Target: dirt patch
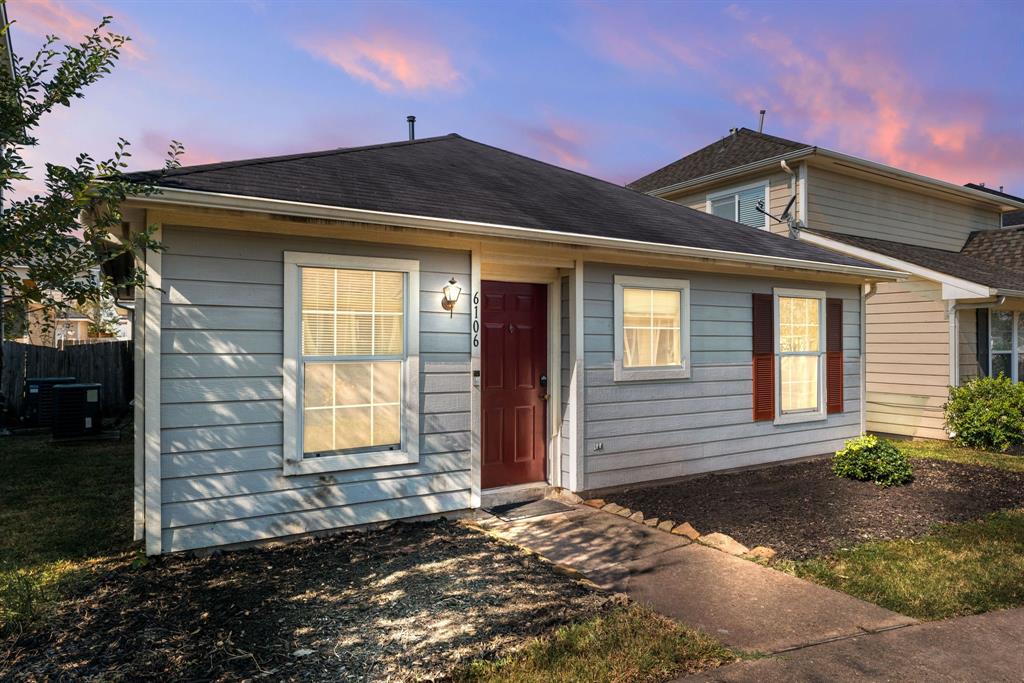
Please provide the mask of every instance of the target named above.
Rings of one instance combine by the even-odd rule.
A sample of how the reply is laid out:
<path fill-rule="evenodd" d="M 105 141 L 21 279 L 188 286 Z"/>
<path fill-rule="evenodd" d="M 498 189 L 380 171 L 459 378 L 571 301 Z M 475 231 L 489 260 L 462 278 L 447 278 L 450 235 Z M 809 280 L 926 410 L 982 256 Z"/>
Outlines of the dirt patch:
<path fill-rule="evenodd" d="M 874 484 L 836 477 L 831 471 L 830 459 L 819 460 L 735 473 L 709 475 L 669 485 L 626 490 L 605 499 L 655 517 L 691 522 L 702 534 L 717 531 L 728 534 L 749 547 L 766 545 L 776 550 L 779 558 L 800 559 L 821 555 L 850 544 L 873 540 L 916 536 L 928 532 L 935 523 L 973 520 L 998 510 L 1024 507 L 1024 473 L 934 460 L 913 460 L 915 480 L 909 485 L 884 489 Z"/>
<path fill-rule="evenodd" d="M 45 629 L 0 645 L 0 679 L 231 680 L 264 676 L 272 680 L 431 680 L 445 677 L 460 661 L 504 655 L 527 639 L 567 622 L 581 620 L 613 607 L 614 599 L 562 575 L 540 559 L 456 523 L 397 524 L 387 529 L 294 543 L 283 547 L 237 551 L 203 558 L 171 557 L 134 570 L 128 566 L 108 574 L 89 593 L 65 602 Z"/>

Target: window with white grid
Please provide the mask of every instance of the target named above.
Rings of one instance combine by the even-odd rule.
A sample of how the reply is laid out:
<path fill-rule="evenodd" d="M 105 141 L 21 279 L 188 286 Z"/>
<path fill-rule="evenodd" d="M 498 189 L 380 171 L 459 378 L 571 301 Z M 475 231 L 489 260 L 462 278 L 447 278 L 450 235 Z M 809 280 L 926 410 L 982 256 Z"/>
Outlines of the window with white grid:
<path fill-rule="evenodd" d="M 777 348 L 779 363 L 779 398 L 780 414 L 819 412 L 822 406 L 821 381 L 823 345 L 824 294 L 816 292 L 791 291 L 776 292 Z"/>

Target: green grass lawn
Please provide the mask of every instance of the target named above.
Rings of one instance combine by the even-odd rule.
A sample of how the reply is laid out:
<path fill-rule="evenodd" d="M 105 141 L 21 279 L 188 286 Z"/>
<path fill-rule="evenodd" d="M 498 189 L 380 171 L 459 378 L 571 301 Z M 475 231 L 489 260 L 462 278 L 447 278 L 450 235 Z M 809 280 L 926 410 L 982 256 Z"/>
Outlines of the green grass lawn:
<path fill-rule="evenodd" d="M 0 556 L 0 634 L 29 627 L 43 616 L 54 600 L 104 567 L 123 562 L 130 556 L 132 524 L 132 445 L 129 436 L 120 441 L 86 442 L 58 446 L 46 437 L 8 437 L 0 441 Z"/>
<path fill-rule="evenodd" d="M 986 466 L 1011 471 L 1024 472 L 1024 456 L 990 452 L 955 446 L 948 442 L 926 440 L 928 441 L 899 441 L 895 444 L 911 458 L 923 458 L 975 465 Z"/>
<path fill-rule="evenodd" d="M 933 533 L 916 538 L 866 543 L 819 558 L 797 562 L 783 563 L 781 567 L 802 577 L 906 615 L 927 620 L 941 619 L 1024 605 L 1024 510 L 997 513 L 981 521 L 937 526 Z"/>
<path fill-rule="evenodd" d="M 516 655 L 494 662 L 475 662 L 456 673 L 453 680 L 463 683 L 570 683 L 578 681 L 597 681 L 642 683 L 662 681 L 710 668 L 735 660 L 736 655 L 708 636 L 685 627 L 639 605 L 632 604 L 585 622 L 562 627 L 550 635 L 530 642 Z"/>

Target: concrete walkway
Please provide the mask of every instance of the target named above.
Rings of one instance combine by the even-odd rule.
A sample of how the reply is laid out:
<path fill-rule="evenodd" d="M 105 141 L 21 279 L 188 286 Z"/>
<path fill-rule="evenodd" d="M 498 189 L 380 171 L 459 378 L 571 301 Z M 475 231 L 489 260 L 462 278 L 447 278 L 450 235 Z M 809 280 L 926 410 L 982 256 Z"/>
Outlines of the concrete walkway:
<path fill-rule="evenodd" d="M 553 561 L 574 568 L 605 589 L 619 591 L 665 615 L 710 634 L 732 647 L 768 653 L 776 653 L 842 638 L 888 630 L 917 623 L 911 619 L 854 598 L 652 528 L 581 505 L 568 512 L 510 522 L 492 518 L 482 520 L 481 525 L 500 536 L 531 549 Z"/>
<path fill-rule="evenodd" d="M 952 682 L 956 681 L 1017 682 L 1024 680 L 1024 607 L 903 628 L 872 635 L 866 635 L 813 646 L 769 658 L 740 662 L 681 680 L 676 683 L 703 681 L 727 682 L 786 681 L 905 681 Z"/>

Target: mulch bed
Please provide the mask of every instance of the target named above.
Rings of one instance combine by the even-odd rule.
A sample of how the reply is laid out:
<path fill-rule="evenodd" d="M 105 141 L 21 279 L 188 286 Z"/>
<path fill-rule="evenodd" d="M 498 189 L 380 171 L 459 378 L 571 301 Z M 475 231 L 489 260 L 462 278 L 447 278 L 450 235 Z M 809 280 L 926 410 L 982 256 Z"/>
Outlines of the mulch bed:
<path fill-rule="evenodd" d="M 723 532 L 750 547 L 765 545 L 777 550 L 778 558 L 805 559 L 865 541 L 910 537 L 927 533 L 935 523 L 969 521 L 999 510 L 1024 507 L 1024 474 L 986 467 L 931 460 L 912 460 L 915 478 L 909 485 L 884 489 L 870 482 L 859 482 L 834 476 L 829 458 L 741 472 L 703 476 L 669 485 L 631 489 L 604 497 L 609 501 L 643 512 L 645 516 L 689 522 L 702 533 Z"/>
<path fill-rule="evenodd" d="M 443 522 L 396 525 L 386 529 L 293 543 L 282 547 L 242 550 L 200 558 L 169 557 L 136 569 L 124 567 L 105 576 L 89 593 L 64 602 L 44 629 L 0 644 L 0 680 L 98 679 L 107 680 L 234 680 L 255 678 L 310 681 L 433 680 L 443 678 L 463 661 L 506 655 L 527 638 L 610 609 L 615 599 L 557 572 L 550 564 L 465 526 Z"/>

